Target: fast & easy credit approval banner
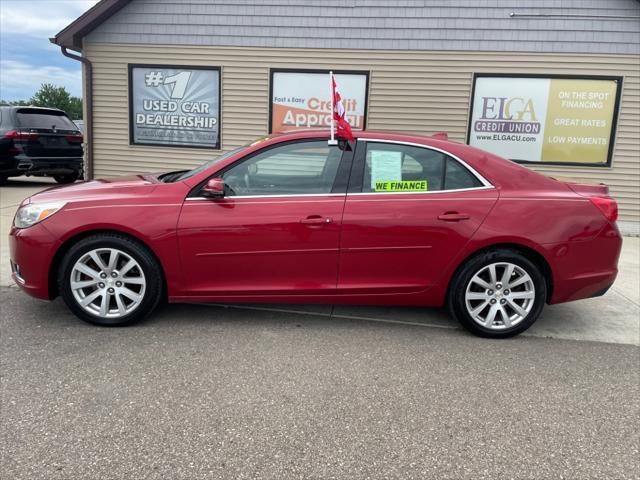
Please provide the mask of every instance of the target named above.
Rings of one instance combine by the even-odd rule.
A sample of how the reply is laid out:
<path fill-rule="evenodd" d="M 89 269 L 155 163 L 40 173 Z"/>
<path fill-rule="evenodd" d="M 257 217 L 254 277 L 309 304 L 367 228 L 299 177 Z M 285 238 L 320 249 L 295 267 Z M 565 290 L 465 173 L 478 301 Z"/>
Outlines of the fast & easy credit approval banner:
<path fill-rule="evenodd" d="M 130 142 L 136 144 L 157 145 L 183 147 L 220 148 L 220 137 L 219 113 L 220 107 L 220 70 L 215 67 L 190 67 L 151 65 L 129 65 L 130 102 Z"/>
<path fill-rule="evenodd" d="M 469 144 L 511 160 L 534 162 L 605 165 L 609 163 L 616 122 L 617 105 L 621 78 L 572 78 L 476 75 L 468 136 Z"/>
<path fill-rule="evenodd" d="M 271 70 L 271 94 L 270 117 L 271 133 L 279 133 L 310 128 L 330 128 L 331 116 L 331 90 L 328 72 L 283 71 Z M 338 73 L 334 72 L 335 77 L 345 110 L 345 117 L 355 131 L 364 129 L 365 123 L 368 73 Z"/>

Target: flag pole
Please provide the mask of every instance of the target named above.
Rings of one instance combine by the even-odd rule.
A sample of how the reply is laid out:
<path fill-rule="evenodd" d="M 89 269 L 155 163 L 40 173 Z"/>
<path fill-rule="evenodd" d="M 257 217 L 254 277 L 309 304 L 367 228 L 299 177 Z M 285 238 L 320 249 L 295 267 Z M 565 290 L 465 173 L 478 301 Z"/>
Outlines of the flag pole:
<path fill-rule="evenodd" d="M 334 131 L 334 112 L 335 108 L 334 101 L 334 96 L 333 77 L 333 73 L 331 70 L 329 73 L 330 86 L 331 98 L 331 137 L 329 141 L 328 140 L 328 145 L 336 145 L 339 143 L 335 140 Z"/>

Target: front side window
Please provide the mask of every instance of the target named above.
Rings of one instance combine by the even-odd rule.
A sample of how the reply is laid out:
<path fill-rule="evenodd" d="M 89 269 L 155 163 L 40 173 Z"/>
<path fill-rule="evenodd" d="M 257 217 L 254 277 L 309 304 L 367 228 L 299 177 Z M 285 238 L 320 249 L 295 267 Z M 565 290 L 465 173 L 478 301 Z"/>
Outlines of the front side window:
<path fill-rule="evenodd" d="M 184 180 L 200 173 L 208 169 L 218 163 L 234 155 L 247 148 L 250 145 L 244 145 L 246 146 L 239 147 L 233 150 L 227 152 L 209 161 L 204 163 L 197 167 L 191 170 L 187 171 L 172 179 L 170 181 L 174 182 Z"/>
<path fill-rule="evenodd" d="M 363 184 L 363 193 L 389 193 L 410 192 L 421 193 L 468 188 L 473 188 L 481 186 L 480 181 L 460 163 L 447 155 L 441 152 L 427 148 L 398 144 L 367 142 Z"/>
<path fill-rule="evenodd" d="M 331 193 L 342 155 L 341 150 L 336 146 L 328 146 L 326 140 L 320 140 L 287 144 L 268 149 L 256 155 L 233 166 L 222 175 L 227 189 L 226 194 L 230 196 L 280 195 L 326 194 Z"/>

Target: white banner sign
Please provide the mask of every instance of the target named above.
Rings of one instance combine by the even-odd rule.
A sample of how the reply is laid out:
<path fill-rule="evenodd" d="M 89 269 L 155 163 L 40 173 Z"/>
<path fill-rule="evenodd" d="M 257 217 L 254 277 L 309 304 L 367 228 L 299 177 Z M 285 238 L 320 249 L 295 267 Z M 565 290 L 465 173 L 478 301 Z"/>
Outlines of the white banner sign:
<path fill-rule="evenodd" d="M 308 72 L 272 71 L 271 86 L 271 133 L 279 133 L 310 128 L 330 128 L 331 116 L 331 90 L 328 72 Z M 365 123 L 367 87 L 368 77 L 366 73 L 334 73 L 335 79 L 339 89 L 346 112 L 345 117 L 354 130 L 363 130 Z"/>

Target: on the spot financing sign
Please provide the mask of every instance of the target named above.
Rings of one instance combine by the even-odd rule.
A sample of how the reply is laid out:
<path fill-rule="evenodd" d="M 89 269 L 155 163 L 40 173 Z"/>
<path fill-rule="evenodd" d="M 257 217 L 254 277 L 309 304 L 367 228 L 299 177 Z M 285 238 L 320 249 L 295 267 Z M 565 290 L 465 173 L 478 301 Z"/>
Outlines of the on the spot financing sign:
<path fill-rule="evenodd" d="M 331 123 L 331 87 L 328 72 L 281 71 L 271 70 L 271 133 L 279 133 L 310 128 L 329 128 Z M 345 109 L 345 118 L 354 130 L 362 130 L 365 124 L 366 106 L 366 98 L 368 78 L 368 73 L 334 73 Z"/>
<path fill-rule="evenodd" d="M 134 144 L 157 145 L 180 147 L 220 148 L 220 139 L 219 111 L 220 107 L 220 70 L 215 67 L 182 67 L 151 65 L 129 65 L 130 103 L 130 142 Z"/>
<path fill-rule="evenodd" d="M 515 161 L 596 165 L 607 165 L 610 161 L 621 78 L 572 78 L 476 75 L 468 136 L 469 144 Z"/>

